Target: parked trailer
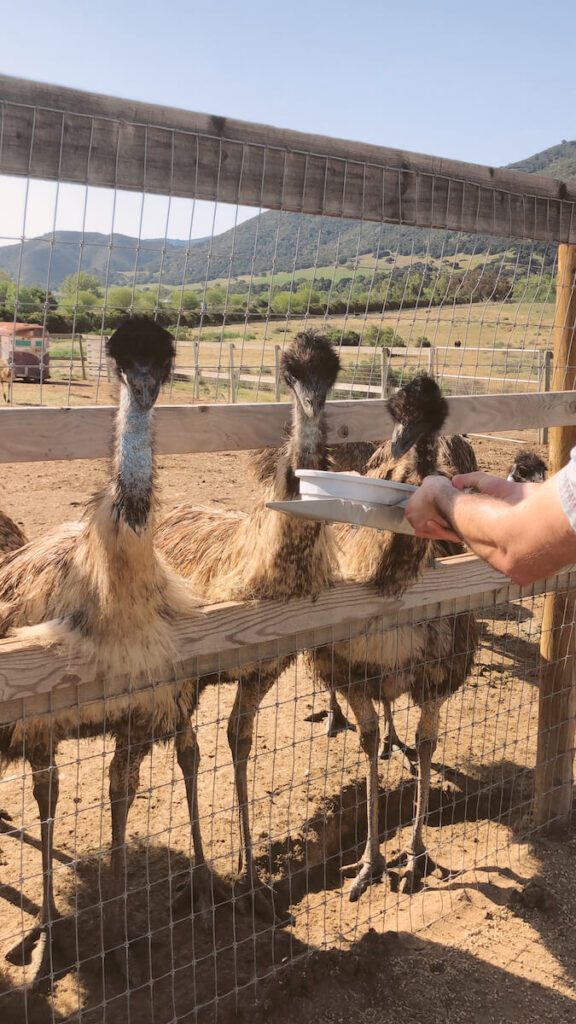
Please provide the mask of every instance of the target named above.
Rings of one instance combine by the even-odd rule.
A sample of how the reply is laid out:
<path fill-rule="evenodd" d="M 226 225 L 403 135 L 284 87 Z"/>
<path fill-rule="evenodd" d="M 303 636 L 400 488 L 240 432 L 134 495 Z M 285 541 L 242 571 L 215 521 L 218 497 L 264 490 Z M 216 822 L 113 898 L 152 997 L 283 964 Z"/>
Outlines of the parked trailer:
<path fill-rule="evenodd" d="M 0 322 L 0 370 L 7 370 L 13 379 L 29 381 L 45 381 L 50 379 L 49 334 L 42 326 L 15 322 Z"/>

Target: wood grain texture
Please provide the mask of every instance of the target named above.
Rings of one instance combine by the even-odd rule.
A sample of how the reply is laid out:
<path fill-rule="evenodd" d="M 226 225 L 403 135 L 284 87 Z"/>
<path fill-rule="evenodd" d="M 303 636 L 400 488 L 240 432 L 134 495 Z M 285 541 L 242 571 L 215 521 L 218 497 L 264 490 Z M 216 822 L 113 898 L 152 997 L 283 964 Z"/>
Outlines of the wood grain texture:
<path fill-rule="evenodd" d="M 173 681 L 287 653 L 324 643 L 333 642 L 406 622 L 482 607 L 523 596 L 540 593 L 554 586 L 567 588 L 576 581 L 576 565 L 564 570 L 555 582 L 543 581 L 529 588 L 520 588 L 473 555 L 468 554 L 441 560 L 398 600 L 381 598 L 373 587 L 342 584 L 322 594 L 316 601 L 306 598 L 285 602 L 268 602 L 211 606 L 198 619 L 182 620 L 178 627 L 179 662 L 174 665 Z M 129 692 L 126 679 L 95 679 L 91 664 L 75 657 L 66 660 L 56 651 L 30 645 L 15 639 L 5 639 L 0 645 L 0 723 L 18 720 L 24 714 L 37 714 L 72 706 L 76 703 Z M 149 679 L 131 681 L 131 689 L 141 689 L 150 685 Z"/>
<path fill-rule="evenodd" d="M 551 593 L 546 596 L 542 621 L 537 758 L 535 780 L 534 816 L 536 825 L 551 828 L 566 828 L 570 824 L 574 795 L 574 761 L 576 730 L 576 687 L 575 666 L 576 644 L 575 618 L 576 612 L 576 591 L 564 593 Z M 576 388 L 576 246 L 560 245 L 559 252 L 555 321 L 554 369 L 552 388 Z M 549 473 L 556 472 L 569 461 L 571 448 L 576 444 L 576 426 L 564 425 L 550 429 L 549 448 Z"/>
<path fill-rule="evenodd" d="M 289 403 L 245 403 L 233 405 L 161 406 L 155 410 L 156 448 L 159 454 L 178 454 L 241 450 L 280 445 L 291 412 Z M 0 408 L 0 463 L 103 458 L 110 452 L 115 407 L 63 408 Z M 562 392 L 469 396 L 454 396 L 449 398 L 449 415 L 444 426 L 444 433 L 484 433 L 568 424 L 576 426 L 576 392 Z M 332 444 L 346 441 L 379 440 L 391 437 L 393 425 L 384 401 L 380 399 L 335 401 L 327 403 L 328 442 Z"/>
<path fill-rule="evenodd" d="M 387 148 L 115 98 L 0 75 L 1 132 L 0 173 L 94 185 L 324 215 L 548 241 L 576 242 L 576 185 L 525 173 L 465 163 Z"/>

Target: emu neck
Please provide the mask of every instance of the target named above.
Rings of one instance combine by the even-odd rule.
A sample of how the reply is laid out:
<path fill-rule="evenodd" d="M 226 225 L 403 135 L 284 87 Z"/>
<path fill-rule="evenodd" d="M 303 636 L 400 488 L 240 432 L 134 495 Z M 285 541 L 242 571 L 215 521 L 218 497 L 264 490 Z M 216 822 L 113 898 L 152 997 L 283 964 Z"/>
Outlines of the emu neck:
<path fill-rule="evenodd" d="M 294 398 L 292 428 L 289 440 L 279 460 L 274 485 L 274 499 L 279 500 L 293 500 L 299 497 L 299 481 L 295 474 L 295 469 L 315 469 L 326 470 L 328 466 L 326 443 L 326 428 L 324 411 L 314 418 L 306 416 L 298 401 Z"/>
<path fill-rule="evenodd" d="M 438 435 L 434 433 L 426 436 L 419 439 L 414 447 L 414 459 L 413 463 L 415 475 L 419 478 L 418 484 L 427 476 L 435 473 L 437 469 L 438 455 Z"/>
<path fill-rule="evenodd" d="M 152 510 L 153 478 L 154 473 L 151 428 L 151 410 L 143 411 L 135 402 L 129 389 L 123 386 L 116 424 L 115 467 L 115 478 L 113 506 L 119 518 L 124 520 L 133 530 L 138 531 L 147 525 Z"/>
<path fill-rule="evenodd" d="M 431 557 L 433 546 L 429 540 L 397 533 L 384 533 L 380 535 L 372 530 L 373 535 L 371 539 L 372 547 L 372 567 L 369 571 L 369 581 L 378 587 L 382 593 L 390 595 L 398 594 L 419 577 Z M 438 459 L 438 435 L 434 433 L 418 439 L 415 445 L 386 475 L 389 479 L 419 486 L 424 477 L 436 472 Z M 361 565 L 358 572 L 362 573 Z"/>

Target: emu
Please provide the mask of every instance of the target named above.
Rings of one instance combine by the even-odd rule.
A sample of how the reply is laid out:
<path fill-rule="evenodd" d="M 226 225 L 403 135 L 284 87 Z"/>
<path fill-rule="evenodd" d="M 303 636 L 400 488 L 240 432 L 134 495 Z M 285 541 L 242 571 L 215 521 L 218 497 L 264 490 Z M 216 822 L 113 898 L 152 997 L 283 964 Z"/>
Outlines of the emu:
<path fill-rule="evenodd" d="M 23 530 L 6 514 L 0 510 L 0 556 L 17 549 L 27 543 L 27 538 Z"/>
<path fill-rule="evenodd" d="M 162 384 L 168 379 L 174 358 L 173 336 L 150 320 L 131 319 L 124 321 L 107 343 L 108 355 L 114 360 L 122 391 L 117 415 L 113 471 L 109 486 L 90 501 L 82 521 L 61 525 L 42 538 L 4 556 L 0 563 L 0 637 L 12 632 L 44 644 L 59 642 L 67 651 L 80 650 L 92 659 L 95 672 L 105 676 L 161 678 L 171 675 L 175 658 L 174 623 L 178 616 L 195 614 L 198 603 L 190 595 L 188 586 L 171 571 L 154 549 L 154 465 L 151 436 L 151 413 Z M 54 821 L 58 797 L 58 770 L 54 760 L 59 741 L 69 736 L 101 734 L 106 728 L 117 737 L 116 768 L 126 753 L 118 750 L 118 741 L 124 742 L 127 726 L 140 713 L 146 738 L 181 725 L 183 735 L 194 746 L 189 723 L 180 719 L 171 686 L 130 694 L 130 714 L 126 709 L 127 698 L 115 698 L 48 716 L 28 718 L 15 725 L 0 727 L 0 766 L 25 756 L 33 772 L 33 790 L 40 816 L 43 876 L 43 897 L 40 926 L 25 940 L 30 949 L 41 938 L 41 958 L 36 977 L 44 973 L 50 962 L 50 942 L 58 942 L 52 926 L 60 917 L 55 903 L 52 873 Z M 118 794 L 118 783 L 110 774 L 113 818 L 113 874 L 118 880 L 124 837 L 122 830 L 127 793 Z M 23 955 L 21 943 L 8 957 Z"/>
<path fill-rule="evenodd" d="M 331 530 L 318 524 L 280 515 L 266 508 L 265 501 L 295 499 L 300 494 L 296 468 L 328 469 L 324 407 L 326 397 L 337 376 L 340 361 L 327 338 L 311 330 L 299 333 L 282 357 L 281 372 L 292 393 L 292 423 L 290 435 L 275 462 L 274 478 L 265 497 L 250 514 L 186 505 L 175 508 L 160 525 L 156 537 L 157 546 L 172 567 L 189 580 L 207 601 L 281 599 L 307 595 L 314 596 L 337 579 L 337 554 Z M 234 705 L 228 721 L 228 738 L 233 760 L 240 826 L 239 873 L 244 862 L 245 879 L 261 913 L 270 915 L 269 902 L 259 886 L 254 864 L 248 802 L 247 763 L 252 745 L 255 717 L 262 699 L 297 655 L 289 655 L 259 664 L 246 664 L 239 672 L 228 672 L 202 680 L 203 686 L 223 682 L 238 682 Z"/>
<path fill-rule="evenodd" d="M 528 482 L 533 482 L 538 483 L 546 480 L 547 472 L 548 468 L 545 462 L 533 452 L 526 450 L 522 450 L 517 455 L 510 469 L 507 480 L 523 483 Z"/>
<path fill-rule="evenodd" d="M 472 666 L 478 640 L 475 617 L 469 612 L 398 627 L 383 635 L 366 635 L 319 649 L 315 655 L 315 675 L 328 687 L 347 697 L 358 725 L 361 746 L 367 756 L 367 841 L 361 861 L 345 870 L 356 874 L 349 898 L 355 902 L 369 885 L 386 871 L 386 864 L 380 853 L 378 829 L 378 718 L 373 701 L 383 701 L 389 705 L 401 694 L 408 692 L 421 711 L 416 743 L 418 758 L 417 797 L 411 845 L 403 882 L 404 887 L 413 890 L 430 865 L 422 834 L 428 801 L 432 755 L 437 742 L 439 711 L 445 700 L 463 684 Z M 425 476 L 438 471 L 438 436 L 447 412 L 447 404 L 434 380 L 422 374 L 406 385 L 387 402 L 396 424 L 390 449 L 394 463 L 382 459 L 367 475 L 418 485 Z M 415 537 L 361 528 L 356 531 L 341 526 L 337 534 L 343 546 L 343 572 L 347 579 L 372 583 L 385 595 L 398 595 L 421 574 L 434 552 L 433 542 Z"/>

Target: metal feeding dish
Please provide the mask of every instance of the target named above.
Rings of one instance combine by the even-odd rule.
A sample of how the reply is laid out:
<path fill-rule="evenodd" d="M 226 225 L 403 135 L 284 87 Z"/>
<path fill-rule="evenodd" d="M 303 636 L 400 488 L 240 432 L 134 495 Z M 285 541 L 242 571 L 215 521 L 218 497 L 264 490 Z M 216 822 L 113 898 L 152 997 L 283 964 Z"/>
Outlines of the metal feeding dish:
<path fill-rule="evenodd" d="M 300 480 L 300 500 L 267 503 L 267 507 L 294 516 L 320 522 L 342 522 L 384 530 L 413 535 L 413 530 L 404 515 L 404 507 L 410 496 L 417 488 L 411 485 L 366 477 L 351 473 L 341 473 L 311 470 L 295 470 Z"/>

